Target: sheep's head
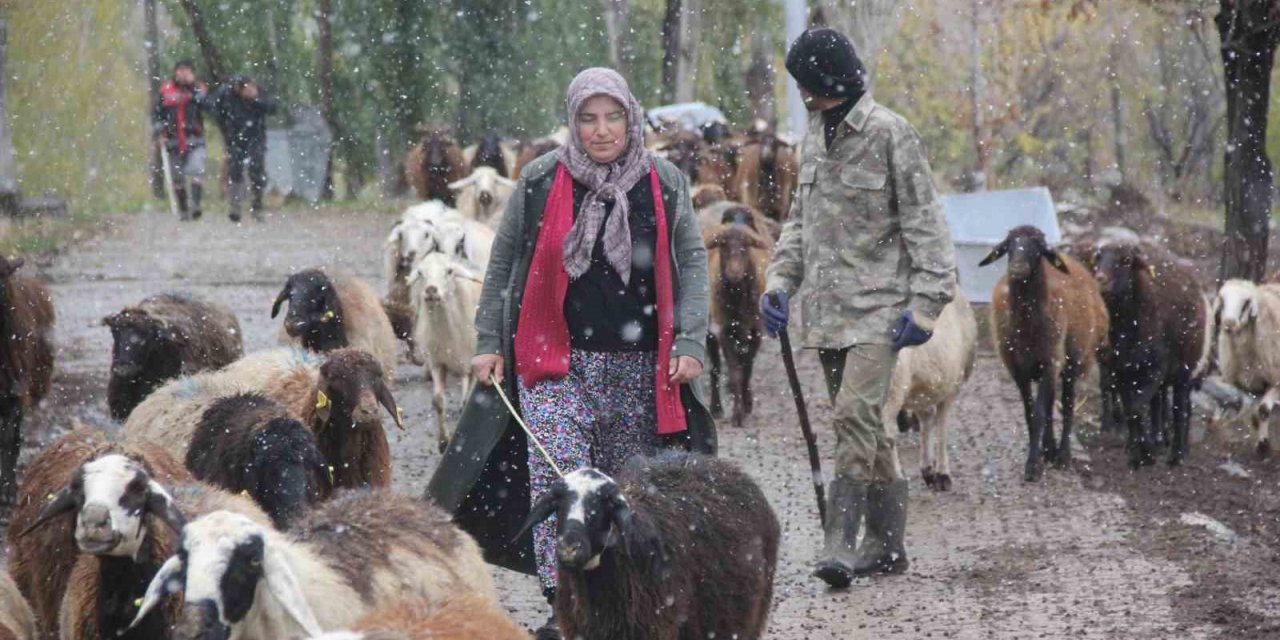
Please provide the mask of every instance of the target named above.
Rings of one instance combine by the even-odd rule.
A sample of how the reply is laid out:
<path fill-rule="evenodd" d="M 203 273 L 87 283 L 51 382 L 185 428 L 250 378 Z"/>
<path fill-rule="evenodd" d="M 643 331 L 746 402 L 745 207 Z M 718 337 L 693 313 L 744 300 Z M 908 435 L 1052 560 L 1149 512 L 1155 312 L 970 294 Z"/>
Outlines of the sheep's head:
<path fill-rule="evenodd" d="M 418 263 L 408 278 L 411 289 L 411 298 L 421 304 L 435 306 L 451 299 L 457 294 L 457 280 L 468 280 L 474 282 L 482 282 L 483 276 L 478 267 L 458 257 L 437 253 L 425 255 Z"/>
<path fill-rule="evenodd" d="M 285 330 L 290 337 L 300 340 L 305 348 L 315 351 L 327 351 L 347 346 L 347 341 L 343 326 L 344 320 L 343 311 L 332 279 L 320 269 L 309 269 L 291 275 L 273 303 L 271 318 L 277 317 L 283 304 L 288 301 L 288 309 L 284 322 Z"/>
<path fill-rule="evenodd" d="M 335 422 L 357 426 L 376 425 L 381 429 L 380 406 L 390 413 L 397 427 L 404 428 L 395 399 L 385 381 L 382 367 L 372 355 L 359 349 L 348 348 L 333 352 L 321 367 L 316 392 L 315 419 L 323 426 Z"/>
<path fill-rule="evenodd" d="M 770 248 L 770 244 L 744 224 L 729 224 L 724 226 L 707 241 L 707 249 L 717 251 L 720 262 L 720 273 L 726 284 L 742 287 L 754 277 L 755 273 L 751 252 L 754 249 L 762 250 Z"/>
<path fill-rule="evenodd" d="M 1224 282 L 1213 305 L 1213 313 L 1220 328 L 1229 333 L 1234 333 L 1250 325 L 1258 314 L 1258 285 L 1246 280 L 1232 279 Z"/>
<path fill-rule="evenodd" d="M 250 480 L 252 485 L 248 489 L 271 518 L 276 528 L 285 529 L 291 518 L 302 512 L 313 503 L 327 496 L 331 489 L 326 462 L 310 429 L 291 418 L 279 417 L 272 419 L 263 427 L 254 432 L 252 465 L 255 471 Z"/>
<path fill-rule="evenodd" d="M 700 210 L 714 204 L 728 200 L 728 196 L 724 188 L 717 184 L 703 183 L 698 185 L 691 191 L 691 196 L 692 202 L 696 210 Z"/>
<path fill-rule="evenodd" d="M 25 261 L 21 258 L 8 259 L 0 255 L 0 280 L 6 280 L 21 268 Z"/>
<path fill-rule="evenodd" d="M 481 209 L 480 213 L 486 216 L 492 213 L 492 209 L 504 202 L 506 198 L 504 194 L 509 194 L 515 183 L 510 179 L 502 177 L 494 168 L 487 166 L 482 166 L 476 168 L 469 177 L 454 182 L 449 185 L 450 189 L 456 192 L 460 199 L 467 190 L 473 190 L 475 200 Z"/>
<path fill-rule="evenodd" d="M 132 380 L 144 372 L 152 373 L 161 378 L 175 377 L 181 373 L 181 336 L 164 322 L 140 309 L 127 308 L 118 313 L 104 318 L 102 323 L 111 330 L 113 341 L 111 373 L 115 377 Z"/>
<path fill-rule="evenodd" d="M 978 265 L 985 266 L 1006 255 L 1009 257 L 1008 274 L 1012 279 L 1026 279 L 1039 272 L 1041 259 L 1048 261 L 1051 265 L 1064 273 L 1070 273 L 1066 263 L 1056 250 L 1050 247 L 1042 231 L 1032 226 L 1025 225 L 1010 229 L 1006 239 L 999 243 Z"/>
<path fill-rule="evenodd" d="M 1155 268 L 1154 264 L 1139 246 L 1126 243 L 1106 244 L 1096 250 L 1093 271 L 1102 295 L 1109 300 L 1117 300 L 1126 299 L 1132 296 L 1140 279 L 1153 276 Z"/>
<path fill-rule="evenodd" d="M 77 513 L 75 539 L 80 550 L 92 554 L 136 558 L 141 550 L 147 530 L 145 519 L 148 514 L 158 518 L 176 532 L 181 531 L 185 520 L 168 493 L 155 481 L 139 462 L 120 454 L 108 454 L 83 464 L 73 475 L 69 484 L 48 502 L 35 520 L 21 535 L 26 535 L 51 520 L 65 514 Z"/>
<path fill-rule="evenodd" d="M 633 510 L 613 479 L 596 469 L 584 468 L 573 472 L 554 482 L 546 493 L 539 497 L 533 506 L 521 532 L 553 515 L 557 517 L 557 556 L 560 568 L 575 571 L 592 570 L 599 566 L 601 555 L 620 543 L 629 541 L 632 534 Z"/>
<path fill-rule="evenodd" d="M 177 553 L 165 562 L 149 585 L 133 624 L 137 624 L 168 595 L 181 591 L 184 595 L 183 611 L 174 631 L 174 638 L 182 640 L 226 640 L 255 606 L 255 598 L 260 591 L 264 597 L 272 598 L 288 618 L 277 624 L 295 626 L 295 633 L 305 633 L 307 638 L 320 634 L 321 629 L 294 573 L 278 547 L 278 534 L 243 515 L 226 511 L 215 511 L 193 521 L 184 529 Z M 267 589 L 258 589 L 261 582 Z"/>

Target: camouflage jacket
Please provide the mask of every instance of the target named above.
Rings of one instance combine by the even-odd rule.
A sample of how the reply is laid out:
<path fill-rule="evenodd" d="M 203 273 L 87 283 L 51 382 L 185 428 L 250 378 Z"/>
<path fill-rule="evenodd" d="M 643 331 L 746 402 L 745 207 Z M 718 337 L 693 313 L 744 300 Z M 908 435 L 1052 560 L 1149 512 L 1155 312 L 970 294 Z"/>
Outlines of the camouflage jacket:
<path fill-rule="evenodd" d="M 890 344 L 892 329 L 904 309 L 911 309 L 922 328 L 928 329 L 951 298 L 955 283 L 954 248 L 918 133 L 903 117 L 875 103 L 869 94 L 861 98 L 842 123 L 830 150 L 825 150 L 822 114 L 810 113 L 796 193 L 767 275 L 767 290 L 783 289 L 794 298 L 797 289 L 803 346 L 810 348 L 844 348 L 859 344 Z"/>

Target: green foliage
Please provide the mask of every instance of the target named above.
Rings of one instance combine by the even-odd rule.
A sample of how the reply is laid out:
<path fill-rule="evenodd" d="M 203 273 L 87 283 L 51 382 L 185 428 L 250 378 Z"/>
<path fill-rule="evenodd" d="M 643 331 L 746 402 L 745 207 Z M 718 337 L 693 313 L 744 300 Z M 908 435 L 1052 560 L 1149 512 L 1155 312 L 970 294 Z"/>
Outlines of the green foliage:
<path fill-rule="evenodd" d="M 27 196 L 49 193 L 68 200 L 73 209 L 101 212 L 136 206 L 149 196 L 147 160 L 149 122 L 146 79 L 141 69 L 141 45 L 132 35 L 137 29 L 127 3 L 116 0 L 79 0 L 72 2 L 12 0 L 0 3 L 0 12 L 8 23 L 8 101 L 16 155 L 19 190 Z M 131 48 L 121 44 L 136 42 Z"/>

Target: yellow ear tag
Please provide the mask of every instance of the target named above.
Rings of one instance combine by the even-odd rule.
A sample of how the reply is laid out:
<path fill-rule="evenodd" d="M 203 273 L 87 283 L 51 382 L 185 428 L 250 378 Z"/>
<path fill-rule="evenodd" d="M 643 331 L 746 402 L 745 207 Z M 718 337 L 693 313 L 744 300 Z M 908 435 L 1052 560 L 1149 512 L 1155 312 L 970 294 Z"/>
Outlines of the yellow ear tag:
<path fill-rule="evenodd" d="M 1152 278 L 1156 277 L 1156 269 L 1154 265 L 1149 265 L 1148 270 L 1148 271 Z"/>
<path fill-rule="evenodd" d="M 52 502 L 56 499 L 57 495 L 53 493 L 49 493 L 46 497 L 46 502 Z"/>
<path fill-rule="evenodd" d="M 318 409 L 325 409 L 331 407 L 331 402 L 328 396 L 322 391 L 317 391 L 316 403 L 315 408 Z"/>
<path fill-rule="evenodd" d="M 402 407 L 397 406 L 396 408 L 397 416 L 402 422 L 405 416 L 405 413 Z"/>
<path fill-rule="evenodd" d="M 325 323 L 330 322 L 335 316 L 334 310 L 328 310 L 322 315 L 321 321 Z"/>
<path fill-rule="evenodd" d="M 326 465 L 326 469 L 330 485 L 334 484 L 334 467 L 330 465 Z"/>
<path fill-rule="evenodd" d="M 133 603 L 135 607 L 136 608 L 140 608 L 143 602 L 143 598 L 140 597 L 135 599 Z"/>

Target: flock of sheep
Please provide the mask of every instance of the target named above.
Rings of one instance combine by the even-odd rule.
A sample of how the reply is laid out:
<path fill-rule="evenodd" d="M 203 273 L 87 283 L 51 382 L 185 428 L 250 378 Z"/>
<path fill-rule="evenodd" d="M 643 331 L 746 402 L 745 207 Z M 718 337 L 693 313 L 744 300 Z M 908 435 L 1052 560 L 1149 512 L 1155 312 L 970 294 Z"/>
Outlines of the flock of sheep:
<path fill-rule="evenodd" d="M 176 294 L 159 294 L 104 319 L 114 339 L 107 403 L 119 434 L 79 427 L 38 453 L 17 483 L 22 414 L 48 394 L 53 364 L 51 296 L 42 282 L 0 261 L 0 497 L 12 505 L 7 576 L 0 576 L 0 638 L 518 638 L 528 635 L 506 616 L 476 543 L 430 503 L 390 492 L 392 464 L 383 418 L 403 427 L 391 377 L 404 341 L 411 361 L 428 367 L 441 451 L 448 445 L 445 384 L 456 377 L 466 398 L 476 338 L 472 323 L 493 235 L 515 183 L 509 179 L 520 156 L 555 146 L 552 139 L 515 154 L 491 138 L 466 151 L 431 130 L 407 170 L 429 199 L 404 211 L 384 243 L 387 297 L 352 275 L 324 268 L 300 270 L 285 281 L 270 314 L 282 318 L 281 348 L 244 354 L 239 322 L 223 305 Z M 1023 398 L 1030 442 L 1025 478 L 1037 480 L 1045 463 L 1068 462 L 1076 383 L 1097 363 L 1104 406 L 1128 425 L 1130 464 L 1149 465 L 1162 445 L 1175 465 L 1187 453 L 1190 391 L 1215 366 L 1223 380 L 1256 397 L 1260 448 L 1267 445 L 1266 418 L 1280 401 L 1280 284 L 1225 283 L 1211 304 L 1200 292 L 1195 273 L 1153 244 L 1085 241 L 1059 251 L 1035 228 L 1018 227 L 983 262 L 1009 257 L 1007 272 L 995 288 L 991 310 L 997 348 Z M 557 614 L 567 638 L 760 637 L 767 621 L 780 536 L 778 521 L 756 483 L 728 461 L 681 454 L 633 460 L 613 479 L 589 468 L 570 472 L 532 506 L 529 523 L 560 512 L 561 572 Z M 719 377 L 726 368 L 733 426 L 741 426 L 754 405 L 750 382 L 762 331 L 757 304 L 781 217 L 772 196 L 794 171 L 794 150 L 764 132 L 733 147 L 726 140 L 676 133 L 656 140 L 655 150 L 688 166 L 708 254 L 712 299 L 709 349 L 713 412 L 723 413 Z M 883 414 L 887 423 L 922 430 L 921 473 L 929 487 L 947 491 L 952 482 L 946 431 L 948 413 L 974 366 L 978 329 L 973 309 L 959 291 L 937 321 L 934 339 L 900 354 Z M 469 176 L 432 169 L 460 158 L 473 162 Z M 1060 439 L 1052 429 L 1056 391 L 1063 420 Z"/>

